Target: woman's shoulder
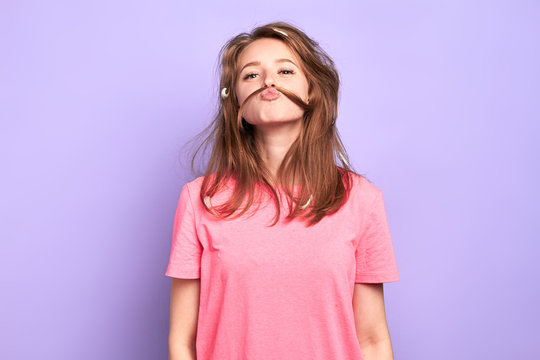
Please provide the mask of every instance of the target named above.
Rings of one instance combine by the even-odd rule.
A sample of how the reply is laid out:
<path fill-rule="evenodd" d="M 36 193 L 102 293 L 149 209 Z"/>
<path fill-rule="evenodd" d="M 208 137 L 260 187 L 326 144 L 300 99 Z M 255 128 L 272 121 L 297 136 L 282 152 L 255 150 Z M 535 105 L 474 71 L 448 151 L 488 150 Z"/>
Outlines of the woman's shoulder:
<path fill-rule="evenodd" d="M 192 178 L 182 183 L 182 189 L 188 189 L 190 193 L 194 193 L 198 190 L 200 190 L 204 176 L 198 176 L 200 177 Z"/>
<path fill-rule="evenodd" d="M 204 174 L 203 176 L 199 176 L 187 182 L 186 185 L 193 189 L 198 188 L 200 188 L 205 177 Z"/>
<path fill-rule="evenodd" d="M 203 183 L 206 177 L 208 177 L 208 187 L 212 182 L 212 180 L 215 180 L 216 173 L 212 173 L 207 176 L 204 175 L 196 177 L 184 184 L 189 188 L 190 193 L 195 194 L 199 194 Z M 229 179 L 229 181 L 225 183 L 220 184 L 219 189 L 219 193 L 226 193 L 230 192 L 233 187 L 232 180 L 233 179 Z"/>
<path fill-rule="evenodd" d="M 351 183 L 351 190 L 350 197 L 356 202 L 363 204 L 372 204 L 382 193 L 381 189 L 365 176 L 351 171 L 350 173 L 352 182 Z"/>

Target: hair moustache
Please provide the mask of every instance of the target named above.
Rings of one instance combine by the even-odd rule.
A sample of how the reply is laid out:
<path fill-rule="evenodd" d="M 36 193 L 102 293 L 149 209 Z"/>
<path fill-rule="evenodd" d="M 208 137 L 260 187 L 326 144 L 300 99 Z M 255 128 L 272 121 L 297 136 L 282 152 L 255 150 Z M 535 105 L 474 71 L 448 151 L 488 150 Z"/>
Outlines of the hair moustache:
<path fill-rule="evenodd" d="M 287 89 L 277 86 L 271 86 L 286 96 L 292 101 L 306 111 L 309 111 L 313 109 L 313 102 L 309 103 L 304 102 L 300 97 L 293 92 Z M 238 113 L 237 124 L 238 128 L 242 128 L 242 123 L 241 123 L 243 115 L 243 110 L 248 101 L 261 92 L 270 87 L 264 86 L 254 91 L 247 97 L 239 108 Z"/>

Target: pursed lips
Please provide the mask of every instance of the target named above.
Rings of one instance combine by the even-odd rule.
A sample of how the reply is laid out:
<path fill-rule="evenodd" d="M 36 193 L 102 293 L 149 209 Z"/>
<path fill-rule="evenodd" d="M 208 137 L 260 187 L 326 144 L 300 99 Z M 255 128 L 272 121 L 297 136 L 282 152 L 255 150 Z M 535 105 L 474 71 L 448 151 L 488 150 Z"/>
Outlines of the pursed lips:
<path fill-rule="evenodd" d="M 267 89 L 261 92 L 261 99 L 263 100 L 270 101 L 274 100 L 278 98 L 280 94 L 279 93 L 275 88 L 267 88 Z"/>

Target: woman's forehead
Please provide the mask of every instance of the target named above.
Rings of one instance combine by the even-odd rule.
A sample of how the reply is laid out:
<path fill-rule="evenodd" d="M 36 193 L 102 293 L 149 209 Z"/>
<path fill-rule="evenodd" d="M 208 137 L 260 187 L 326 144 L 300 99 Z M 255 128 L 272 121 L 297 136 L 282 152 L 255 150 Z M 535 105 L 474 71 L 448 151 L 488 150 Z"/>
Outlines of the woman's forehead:
<path fill-rule="evenodd" d="M 262 38 L 254 41 L 245 47 L 240 53 L 238 57 L 238 62 L 240 69 L 248 63 L 258 62 L 262 61 L 263 62 L 272 61 L 282 59 L 290 59 L 295 65 L 299 66 L 297 56 L 286 43 L 278 39 L 268 38 Z"/>

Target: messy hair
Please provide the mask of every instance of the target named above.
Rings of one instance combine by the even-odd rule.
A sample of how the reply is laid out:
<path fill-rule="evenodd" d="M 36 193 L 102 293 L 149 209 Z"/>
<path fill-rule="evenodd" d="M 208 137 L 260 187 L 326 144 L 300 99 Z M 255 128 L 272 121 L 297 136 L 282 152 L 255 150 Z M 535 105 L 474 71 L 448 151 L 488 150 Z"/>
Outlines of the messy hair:
<path fill-rule="evenodd" d="M 351 170 L 346 152 L 335 125 L 338 105 L 339 75 L 332 60 L 316 42 L 295 26 L 284 22 L 273 22 L 256 28 L 250 33 L 242 33 L 230 39 L 221 49 L 219 55 L 220 86 L 218 91 L 219 101 L 217 111 L 212 122 L 203 132 L 211 131 L 196 150 L 191 162 L 192 170 L 197 154 L 203 146 L 212 148 L 201 186 L 200 199 L 206 210 L 221 219 L 233 219 L 241 216 L 251 207 L 257 194 L 263 190 L 273 197 L 276 207 L 276 215 L 271 227 L 279 221 L 281 212 L 278 188 L 285 193 L 289 207 L 288 221 L 298 216 L 307 221 L 309 226 L 316 224 L 325 216 L 337 212 L 347 200 L 352 185 Z M 263 161 L 255 139 L 254 126 L 244 120 L 235 92 L 238 75 L 238 58 L 242 50 L 254 41 L 263 38 L 273 38 L 283 41 L 300 60 L 299 66 L 306 76 L 309 86 L 309 103 L 304 102 L 300 97 L 287 89 L 276 88 L 304 110 L 302 128 L 299 135 L 290 147 L 277 171 L 275 180 Z M 231 196 L 225 203 L 211 207 L 207 201 L 229 183 L 233 183 Z M 233 216 L 247 197 L 247 203 L 240 212 Z M 264 89 L 258 89 L 244 101 L 242 106 L 253 96 Z M 293 191 L 295 184 L 301 184 L 298 194 Z"/>

